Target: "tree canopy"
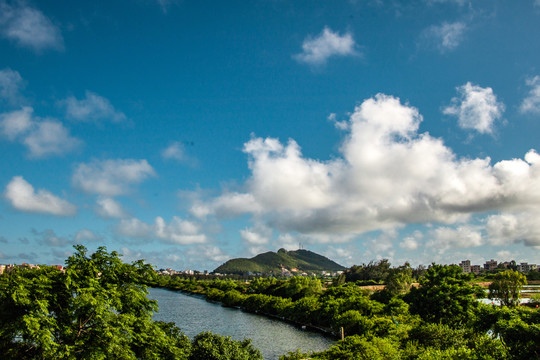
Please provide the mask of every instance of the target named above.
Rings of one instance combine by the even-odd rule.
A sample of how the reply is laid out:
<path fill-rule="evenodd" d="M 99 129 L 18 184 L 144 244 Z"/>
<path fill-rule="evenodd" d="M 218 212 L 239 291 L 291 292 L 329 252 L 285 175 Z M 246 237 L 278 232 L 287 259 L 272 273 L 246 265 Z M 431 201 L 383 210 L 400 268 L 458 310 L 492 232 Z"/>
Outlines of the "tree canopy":
<path fill-rule="evenodd" d="M 156 301 L 148 299 L 146 285 L 155 275 L 152 267 L 141 260 L 130 264 L 123 263 L 116 252 L 109 253 L 102 247 L 89 256 L 85 247 L 75 246 L 75 253 L 66 260 L 66 267 L 64 272 L 53 267 L 43 266 L 38 269 L 15 269 L 0 277 L 0 354 L 6 359 L 176 359 L 195 360 L 210 359 L 198 356 L 208 339 L 221 344 L 219 351 L 229 351 L 238 355 L 226 357 L 235 360 L 261 359 L 260 354 L 247 342 L 240 343 L 208 333 L 199 337 L 194 344 L 172 323 L 152 321 L 152 313 L 158 310 Z"/>

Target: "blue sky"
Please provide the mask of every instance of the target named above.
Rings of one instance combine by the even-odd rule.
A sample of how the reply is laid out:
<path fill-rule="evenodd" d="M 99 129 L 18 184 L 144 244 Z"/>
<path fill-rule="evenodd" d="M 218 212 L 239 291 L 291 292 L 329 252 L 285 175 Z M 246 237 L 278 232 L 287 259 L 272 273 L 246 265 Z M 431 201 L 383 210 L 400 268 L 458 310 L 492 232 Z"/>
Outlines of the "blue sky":
<path fill-rule="evenodd" d="M 0 263 L 62 263 L 78 242 L 92 250 L 103 245 L 124 255 L 125 260 L 145 259 L 161 268 L 211 270 L 232 257 L 249 257 L 267 250 L 308 248 L 348 266 L 388 257 L 393 264 L 457 263 L 467 258 L 478 265 L 492 258 L 540 263 L 540 76 L 540 1 L 444 0 L 380 1 L 179 1 L 155 0 L 77 2 L 0 0 Z"/>

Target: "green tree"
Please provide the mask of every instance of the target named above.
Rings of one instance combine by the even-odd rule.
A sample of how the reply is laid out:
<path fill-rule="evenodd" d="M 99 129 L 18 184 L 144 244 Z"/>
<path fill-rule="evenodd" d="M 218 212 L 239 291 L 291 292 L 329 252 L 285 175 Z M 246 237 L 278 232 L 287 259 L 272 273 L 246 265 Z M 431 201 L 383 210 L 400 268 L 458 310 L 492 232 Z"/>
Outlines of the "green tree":
<path fill-rule="evenodd" d="M 513 270 L 508 270 L 496 274 L 494 277 L 494 281 L 489 285 L 489 299 L 498 299 L 502 306 L 517 306 L 521 297 L 520 291 L 527 282 L 525 275 Z"/>
<path fill-rule="evenodd" d="M 253 347 L 250 340 L 248 338 L 241 342 L 232 340 L 230 337 L 225 337 L 214 334 L 210 332 L 203 332 L 194 338 L 192 346 L 192 352 L 188 360 L 262 360 L 263 358 L 259 350 Z"/>
<path fill-rule="evenodd" d="M 471 279 L 471 275 L 463 273 L 461 268 L 456 265 L 442 265 L 432 264 L 425 274 L 420 280 L 420 287 L 412 289 L 403 299 L 409 303 L 411 313 L 420 315 L 425 320 L 431 322 L 439 322 L 447 324 L 456 325 L 466 323 L 472 318 L 474 311 L 478 306 L 475 295 L 480 291 L 477 286 L 473 286 L 468 283 Z"/>
<path fill-rule="evenodd" d="M 37 358 L 60 359 L 187 359 L 190 349 L 190 341 L 174 325 L 151 320 L 152 312 L 157 310 L 157 303 L 147 298 L 145 282 L 150 281 L 154 274 L 152 267 L 140 261 L 130 264 L 123 263 L 116 252 L 108 253 L 102 247 L 88 257 L 85 247 L 78 245 L 75 254 L 67 259 L 65 273 L 49 266 L 38 269 L 17 269 L 0 277 L 0 353 L 7 359 L 33 359 Z"/>
<path fill-rule="evenodd" d="M 385 290 L 394 295 L 403 294 L 409 290 L 413 282 L 412 273 L 413 271 L 408 263 L 398 268 L 394 268 L 390 269 L 387 277 L 385 281 Z"/>

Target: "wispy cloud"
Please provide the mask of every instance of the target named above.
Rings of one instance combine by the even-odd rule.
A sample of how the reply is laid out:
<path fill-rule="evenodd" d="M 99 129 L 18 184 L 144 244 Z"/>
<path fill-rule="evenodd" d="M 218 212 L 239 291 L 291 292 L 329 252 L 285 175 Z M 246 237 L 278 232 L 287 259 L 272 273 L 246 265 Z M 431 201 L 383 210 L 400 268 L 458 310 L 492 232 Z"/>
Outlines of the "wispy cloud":
<path fill-rule="evenodd" d="M 469 3 L 470 0 L 425 0 L 427 3 L 431 5 L 445 3 L 452 3 L 462 6 L 468 3 Z"/>
<path fill-rule="evenodd" d="M 31 127 L 33 123 L 32 118 L 33 109 L 30 107 L 25 107 L 20 110 L 18 110 L 6 113 L 0 114 L 0 133 L 5 137 L 11 141 L 13 141 L 21 135 L 26 133 Z"/>
<path fill-rule="evenodd" d="M 162 151 L 162 154 L 163 158 L 168 159 L 173 159 L 178 161 L 182 161 L 186 160 L 185 149 L 183 145 L 179 142 L 174 142 Z"/>
<path fill-rule="evenodd" d="M 33 186 L 29 183 L 21 176 L 15 176 L 6 187 L 5 194 L 6 199 L 11 203 L 12 207 L 19 211 L 36 213 L 40 213 L 63 216 L 68 216 L 75 215 L 76 211 L 76 207 L 67 201 L 56 196 L 47 190 L 41 189 L 36 192 Z"/>
<path fill-rule="evenodd" d="M 135 218 L 121 220 L 117 225 L 116 230 L 117 235 L 148 240 L 155 239 L 170 243 L 179 244 L 196 244 L 208 242 L 206 236 L 201 233 L 201 228 L 197 223 L 174 216 L 171 221 L 167 224 L 163 218 L 158 216 L 152 225 Z"/>
<path fill-rule="evenodd" d="M 108 121 L 119 122 L 125 120 L 126 116 L 121 112 L 116 110 L 112 105 L 109 100 L 95 93 L 86 90 L 84 99 L 79 100 L 72 96 L 71 96 L 59 103 L 65 107 L 67 119 L 85 122 Z"/>
<path fill-rule="evenodd" d="M 77 166 L 72 178 L 72 182 L 74 186 L 86 192 L 110 197 L 125 194 L 129 191 L 129 185 L 139 183 L 148 178 L 157 175 L 152 167 L 146 160 L 120 159 L 110 159 L 101 161 L 96 160 L 86 164 L 82 163 Z"/>
<path fill-rule="evenodd" d="M 127 217 L 127 214 L 119 203 L 113 199 L 108 197 L 100 197 L 96 203 L 96 211 L 101 217 L 108 218 L 123 218 Z"/>
<path fill-rule="evenodd" d="M 3 37 L 13 41 L 20 46 L 26 47 L 38 52 L 48 49 L 64 50 L 64 43 L 60 29 L 47 17 L 39 10 L 31 7 L 21 1 L 11 5 L 4 1 L 0 1 L 0 33 Z"/>
<path fill-rule="evenodd" d="M 443 109 L 443 113 L 449 115 L 453 115 L 458 117 L 458 125 L 464 129 L 473 129 L 481 133 L 485 133 L 489 134 L 493 133 L 495 121 L 501 118 L 505 108 L 504 104 L 499 103 L 491 87 L 483 88 L 468 82 L 464 85 L 456 88 L 459 96 L 452 99 L 452 104 Z"/>
<path fill-rule="evenodd" d="M 24 99 L 20 92 L 25 86 L 25 82 L 17 71 L 7 68 L 0 71 L 0 101 L 3 101 L 10 105 L 19 105 Z"/>
<path fill-rule="evenodd" d="M 423 31 L 423 37 L 429 42 L 433 42 L 438 49 L 442 53 L 456 49 L 464 39 L 464 35 L 467 29 L 467 25 L 463 22 L 456 22 L 452 23 L 444 22 L 440 25 L 434 25 Z"/>
<path fill-rule="evenodd" d="M 527 96 L 523 101 L 520 107 L 520 111 L 523 113 L 527 113 L 540 114 L 540 76 L 536 76 L 527 80 L 526 79 L 526 84 L 531 88 Z"/>
<path fill-rule="evenodd" d="M 327 62 L 330 57 L 337 56 L 345 56 L 358 55 L 355 49 L 355 41 L 350 33 L 346 33 L 342 36 L 338 33 L 333 31 L 327 27 L 325 27 L 320 35 L 316 37 L 309 36 L 309 37 L 305 39 L 302 45 L 302 52 L 293 56 L 297 61 L 314 66 L 323 65 Z"/>

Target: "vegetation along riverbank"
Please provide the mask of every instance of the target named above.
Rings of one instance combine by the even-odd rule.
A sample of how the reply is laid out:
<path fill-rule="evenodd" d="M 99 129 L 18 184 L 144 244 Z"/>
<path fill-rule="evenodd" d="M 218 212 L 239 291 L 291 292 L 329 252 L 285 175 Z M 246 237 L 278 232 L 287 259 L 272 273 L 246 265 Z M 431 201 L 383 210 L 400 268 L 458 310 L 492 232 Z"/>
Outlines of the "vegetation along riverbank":
<path fill-rule="evenodd" d="M 501 302 L 502 306 L 485 305 L 476 299 L 486 297 L 486 289 L 474 283 L 470 274 L 464 274 L 458 266 L 434 264 L 417 277 L 409 266 L 391 267 L 389 263 L 377 264 L 379 277 L 372 281 L 384 283 L 383 290 L 365 290 L 348 270 L 332 284 L 324 284 L 320 279 L 307 277 L 283 279 L 258 277 L 248 281 L 225 279 L 199 279 L 177 276 L 158 276 L 150 265 L 140 261 L 130 264 L 123 263 L 116 252 L 109 253 L 103 248 L 89 255 L 84 247 L 77 245 L 75 254 L 67 259 L 65 270 L 45 266 L 34 269 L 16 269 L 0 276 L 0 353 L 7 359 L 63 358 L 68 359 L 224 359 L 262 359 L 260 353 L 248 340 L 241 342 L 207 332 L 201 334 L 190 340 L 174 324 L 152 321 L 152 315 L 158 305 L 147 297 L 147 286 L 161 287 L 203 295 L 209 300 L 315 327 L 337 334 L 343 329 L 345 337 L 328 350 L 317 353 L 303 353 L 299 351 L 282 355 L 281 360 L 319 359 L 533 359 L 540 357 L 540 313 L 532 300 L 532 307 L 518 306 L 520 291 L 526 281 L 523 275 L 511 270 L 503 271 L 490 278 L 489 295 Z M 358 265 L 354 272 L 364 271 Z"/>

